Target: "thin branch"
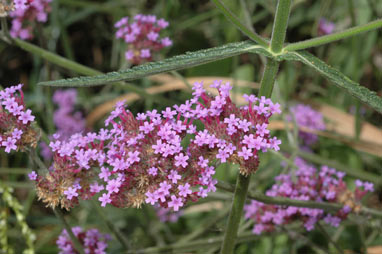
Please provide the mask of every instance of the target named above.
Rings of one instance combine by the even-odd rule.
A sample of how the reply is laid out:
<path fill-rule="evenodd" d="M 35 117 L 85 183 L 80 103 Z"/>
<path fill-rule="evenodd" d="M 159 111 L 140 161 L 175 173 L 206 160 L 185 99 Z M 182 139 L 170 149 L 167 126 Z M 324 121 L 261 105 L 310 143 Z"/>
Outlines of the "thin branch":
<path fill-rule="evenodd" d="M 251 39 L 260 45 L 267 48 L 268 44 L 267 40 L 266 40 L 256 33 L 250 29 L 239 20 L 225 5 L 222 1 L 218 0 L 212 0 L 219 10 L 225 15 L 228 20 L 232 23 L 242 32 Z"/>
<path fill-rule="evenodd" d="M 361 33 L 377 29 L 382 27 L 382 19 L 380 19 L 375 21 L 362 25 L 350 28 L 343 31 L 311 39 L 287 45 L 284 49 L 284 51 L 293 51 L 300 50 L 308 48 L 315 47 L 326 44 L 353 36 L 358 35 Z"/>
<path fill-rule="evenodd" d="M 72 231 L 71 227 L 69 225 L 66 221 L 62 213 L 59 209 L 53 209 L 54 212 L 57 218 L 63 223 L 64 227 L 69 235 L 74 246 L 77 251 L 81 253 L 79 254 L 85 254 L 83 247 L 77 238 Z"/>

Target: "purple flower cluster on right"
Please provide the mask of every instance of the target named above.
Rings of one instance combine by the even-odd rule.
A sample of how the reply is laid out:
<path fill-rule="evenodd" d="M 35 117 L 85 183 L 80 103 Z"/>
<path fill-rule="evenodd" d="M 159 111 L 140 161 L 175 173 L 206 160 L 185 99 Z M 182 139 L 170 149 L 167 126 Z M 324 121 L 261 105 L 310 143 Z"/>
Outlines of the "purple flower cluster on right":
<path fill-rule="evenodd" d="M 252 200 L 251 203 L 244 207 L 246 219 L 252 219 L 255 225 L 253 229 L 253 234 L 259 234 L 273 231 L 277 225 L 284 225 L 296 221 L 302 221 L 306 230 L 310 231 L 314 229 L 316 223 L 321 220 L 337 228 L 341 221 L 346 218 L 350 212 L 359 212 L 361 208 L 360 203 L 361 198 L 368 192 L 374 191 L 373 184 L 369 182 L 364 182 L 356 180 L 356 188 L 354 192 L 349 190 L 346 183 L 343 178 L 346 174 L 323 165 L 319 171 L 312 165 L 297 157 L 294 161 L 298 168 L 294 173 L 282 174 L 275 177 L 276 183 L 266 193 L 267 196 L 274 197 L 283 197 L 297 200 L 323 202 L 339 203 L 345 206 L 334 214 L 328 213 L 321 209 L 274 205 L 266 204 Z"/>
<path fill-rule="evenodd" d="M 101 233 L 96 229 L 90 229 L 85 231 L 80 227 L 72 227 L 72 232 L 82 245 L 86 254 L 106 254 L 106 249 L 108 245 L 107 241 L 111 240 L 110 235 Z M 60 235 L 56 243 L 59 249 L 60 249 L 59 254 L 77 254 L 78 252 L 76 251 L 67 231 L 64 229 Z"/>

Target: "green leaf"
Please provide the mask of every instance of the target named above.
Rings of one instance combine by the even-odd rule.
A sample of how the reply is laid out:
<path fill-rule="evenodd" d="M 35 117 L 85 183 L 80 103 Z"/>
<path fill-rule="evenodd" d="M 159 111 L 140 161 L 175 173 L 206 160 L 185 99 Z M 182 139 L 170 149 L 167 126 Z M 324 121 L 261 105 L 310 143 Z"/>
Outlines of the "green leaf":
<path fill-rule="evenodd" d="M 269 57 L 273 57 L 265 48 L 250 41 L 242 41 L 244 42 L 232 43 L 217 47 L 191 52 L 173 57 L 160 61 L 143 64 L 129 69 L 116 72 L 112 72 L 101 75 L 86 77 L 80 77 L 60 80 L 52 81 L 40 82 L 39 85 L 50 86 L 58 86 L 81 87 L 101 85 L 121 81 L 126 81 L 133 80 L 148 76 L 155 74 L 178 70 L 200 65 L 249 52 L 262 54 Z"/>
<path fill-rule="evenodd" d="M 338 86 L 339 87 L 346 90 L 350 94 L 382 114 L 382 98 L 376 94 L 377 93 L 366 88 L 355 82 L 339 71 L 330 66 L 318 58 L 307 52 L 302 51 L 294 52 L 288 52 L 281 56 L 285 60 L 294 60 L 299 61 L 311 67 Z"/>

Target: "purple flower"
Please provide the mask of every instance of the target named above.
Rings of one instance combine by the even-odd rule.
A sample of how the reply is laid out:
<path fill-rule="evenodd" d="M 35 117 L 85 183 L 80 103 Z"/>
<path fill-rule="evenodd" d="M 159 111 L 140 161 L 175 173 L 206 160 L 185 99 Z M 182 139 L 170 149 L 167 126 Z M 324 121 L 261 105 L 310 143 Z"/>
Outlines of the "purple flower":
<path fill-rule="evenodd" d="M 180 198 L 178 198 L 174 195 L 171 196 L 171 200 L 172 201 L 168 202 L 168 206 L 173 208 L 174 211 L 178 211 L 181 206 L 182 208 L 183 204 L 182 199 Z"/>
<path fill-rule="evenodd" d="M 36 180 L 38 175 L 37 175 L 35 171 L 32 171 L 32 172 L 28 174 L 28 178 L 33 181 L 35 181 Z"/>
<path fill-rule="evenodd" d="M 100 197 L 97 199 L 101 202 L 101 206 L 103 207 L 107 206 L 105 205 L 111 202 L 110 195 L 111 194 L 107 194 L 105 193 Z"/>

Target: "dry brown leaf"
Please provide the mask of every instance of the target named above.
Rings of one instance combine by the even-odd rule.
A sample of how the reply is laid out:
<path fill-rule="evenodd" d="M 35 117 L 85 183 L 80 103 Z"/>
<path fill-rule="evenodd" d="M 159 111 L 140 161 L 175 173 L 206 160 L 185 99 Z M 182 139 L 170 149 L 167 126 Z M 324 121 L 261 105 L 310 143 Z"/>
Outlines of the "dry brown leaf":
<path fill-rule="evenodd" d="M 382 254 L 382 246 L 371 246 L 373 247 L 368 247 L 367 249 L 367 253 L 370 254 Z"/>

